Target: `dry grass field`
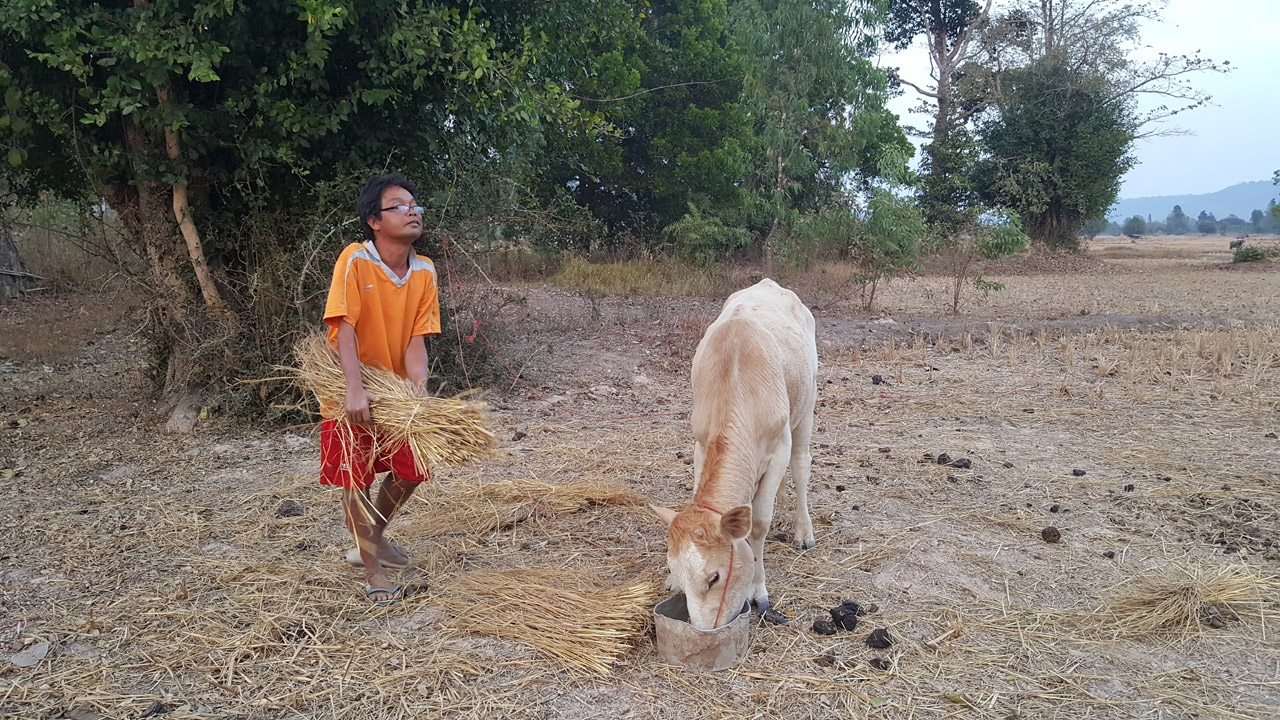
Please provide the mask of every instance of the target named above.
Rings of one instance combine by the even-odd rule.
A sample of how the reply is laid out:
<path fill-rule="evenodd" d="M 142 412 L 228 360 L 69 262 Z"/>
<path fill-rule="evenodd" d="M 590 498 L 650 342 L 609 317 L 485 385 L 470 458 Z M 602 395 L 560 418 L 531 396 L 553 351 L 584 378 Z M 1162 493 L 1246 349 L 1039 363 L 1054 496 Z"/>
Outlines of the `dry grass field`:
<path fill-rule="evenodd" d="M 165 435 L 122 302 L 66 294 L 0 307 L 0 714 L 17 718 L 944 718 L 1274 718 L 1280 710 L 1280 264 L 1231 265 L 1225 238 L 1155 242 L 1100 238 L 1085 257 L 1022 257 L 983 269 L 1007 288 L 947 316 L 948 281 L 928 274 L 882 287 L 873 313 L 840 293 L 833 269 L 785 278 L 817 311 L 821 370 L 811 503 L 819 545 L 803 553 L 788 544 L 790 491 L 783 496 L 765 559 L 772 599 L 792 622 L 753 625 L 751 653 L 739 668 L 716 674 L 692 674 L 658 659 L 646 613 L 663 592 L 665 530 L 644 504 L 687 502 L 692 488 L 688 364 L 721 299 L 585 299 L 567 291 L 522 285 L 528 303 L 506 309 L 512 332 L 502 358 L 522 376 L 486 393 L 503 447 L 483 464 L 439 471 L 392 528 L 417 565 L 397 574 L 409 596 L 394 606 L 373 609 L 360 593 L 360 573 L 341 562 L 346 547 L 337 495 L 316 485 L 317 451 L 312 428 L 249 428 L 220 418 L 216 407 L 189 437 Z M 877 607 L 854 632 L 817 636 L 810 624 L 846 598 Z M 875 628 L 887 628 L 895 644 L 873 651 L 864 639 Z M 1046 526 L 1058 528 L 1060 542 L 1042 539 Z M 969 467 L 937 464 L 941 452 Z"/>

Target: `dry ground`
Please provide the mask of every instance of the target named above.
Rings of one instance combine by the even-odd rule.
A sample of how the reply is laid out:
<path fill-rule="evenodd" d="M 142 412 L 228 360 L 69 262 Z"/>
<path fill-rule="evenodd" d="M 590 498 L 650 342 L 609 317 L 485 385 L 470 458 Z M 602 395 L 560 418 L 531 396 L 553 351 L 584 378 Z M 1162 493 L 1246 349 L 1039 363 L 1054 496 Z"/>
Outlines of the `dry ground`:
<path fill-rule="evenodd" d="M 572 669 L 493 629 L 462 630 L 454 579 L 477 570 L 533 568 L 583 572 L 605 588 L 640 581 L 660 591 L 665 551 L 661 524 L 638 505 L 531 506 L 520 518 L 481 522 L 482 532 L 455 532 L 441 521 L 443 498 L 469 488 L 516 482 L 617 484 L 661 504 L 684 503 L 691 487 L 688 364 L 701 331 L 717 311 L 719 300 L 588 300 L 531 286 L 504 356 L 528 381 L 489 391 L 503 454 L 477 467 L 440 471 L 396 526 L 418 567 L 400 574 L 411 595 L 394 607 L 373 609 L 361 598 L 357 573 L 339 560 L 345 548 L 336 495 L 315 485 L 316 451 L 311 429 L 248 428 L 212 417 L 191 436 L 165 436 L 122 305 L 96 296 L 57 296 L 0 309 L 0 717 L 310 718 L 443 717 L 1269 718 L 1280 714 L 1277 570 L 1280 566 L 1280 273 L 1275 265 L 1231 268 L 1225 238 L 1179 244 L 1097 240 L 1086 258 L 1024 258 L 985 269 L 1008 288 L 986 299 L 972 298 L 960 318 L 945 317 L 946 280 L 927 276 L 883 289 L 877 313 L 856 312 L 821 276 L 792 278 L 818 314 L 821 362 L 812 504 L 819 547 L 801 554 L 787 544 L 789 492 L 765 555 L 773 600 L 795 619 L 786 626 L 756 625 L 749 658 L 735 671 L 697 675 L 664 665 L 643 631 L 606 677 Z M 822 638 L 808 626 L 844 598 L 878 605 L 857 632 Z M 869 650 L 862 638 L 875 627 L 886 627 L 898 642 L 888 651 Z M 925 458 L 942 452 L 972 461 L 968 470 L 942 466 Z M 47 643 L 48 651 L 34 667 L 10 661 Z M 1060 528 L 1060 544 L 1040 539 L 1048 524 Z M 280 515 L 284 501 L 297 502 L 301 515 Z"/>

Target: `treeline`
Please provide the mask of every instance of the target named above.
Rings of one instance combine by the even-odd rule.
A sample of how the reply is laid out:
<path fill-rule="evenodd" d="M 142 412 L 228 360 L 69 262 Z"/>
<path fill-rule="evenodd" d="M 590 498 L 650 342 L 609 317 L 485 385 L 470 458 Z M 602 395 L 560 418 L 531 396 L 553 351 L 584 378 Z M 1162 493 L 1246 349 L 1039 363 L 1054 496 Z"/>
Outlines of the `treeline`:
<path fill-rule="evenodd" d="M 1223 219 L 1216 218 L 1213 213 L 1202 210 L 1194 219 L 1189 216 L 1177 204 L 1163 221 L 1134 215 L 1121 223 L 1111 222 L 1106 225 L 1105 233 L 1115 235 L 1173 235 L 1206 234 L 1235 235 L 1252 233 L 1259 234 L 1280 234 L 1280 206 L 1272 199 L 1265 210 L 1254 209 L 1247 221 L 1231 213 Z"/>
<path fill-rule="evenodd" d="M 746 252 L 772 266 L 839 257 L 857 266 L 855 281 L 868 286 L 914 267 L 924 253 L 939 253 L 954 278 L 953 310 L 966 282 L 984 292 L 997 288 L 969 272 L 975 260 L 1018 251 L 1030 240 L 1057 248 L 1073 248 L 1082 225 L 1112 204 L 1139 128 L 1204 101 L 1184 79 L 1213 65 L 1205 60 L 1168 55 L 1144 65 L 1129 56 L 1154 8 L 1115 0 L 987 0 L 589 0 L 461 2 L 448 0 L 113 0 L 9 0 L 0 6 L 0 201 L 9 206 L 52 195 L 118 214 L 120 233 L 93 249 L 131 273 L 150 296 L 148 320 L 157 378 L 169 390 L 203 386 L 286 359 L 294 334 L 315 316 L 328 258 L 358 233 L 350 209 L 355 186 L 370 174 L 392 168 L 415 179 L 431 216 L 424 251 L 474 254 L 514 247 L 591 256 L 670 256 L 705 264 Z M 903 49 L 922 39 L 936 73 L 931 79 L 902 77 L 873 61 L 883 42 Z M 884 105 L 893 92 L 917 92 L 934 121 L 924 130 L 903 129 Z M 1137 93 L 1154 91 L 1169 100 L 1152 116 L 1137 113 Z M 918 174 L 909 171 L 910 131 L 926 138 Z"/>

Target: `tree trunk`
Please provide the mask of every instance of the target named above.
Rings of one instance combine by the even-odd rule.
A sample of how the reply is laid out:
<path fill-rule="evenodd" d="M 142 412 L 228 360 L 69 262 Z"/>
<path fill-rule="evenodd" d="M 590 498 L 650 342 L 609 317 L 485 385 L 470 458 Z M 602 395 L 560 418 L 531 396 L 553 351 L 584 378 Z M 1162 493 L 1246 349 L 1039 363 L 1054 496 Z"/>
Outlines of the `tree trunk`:
<path fill-rule="evenodd" d="M 186 183 L 175 181 L 172 186 L 172 204 L 174 215 L 186 243 L 189 257 L 206 306 L 219 311 L 227 309 L 210 275 L 200 236 L 191 214 Z M 177 161 L 180 156 L 180 145 L 177 133 L 172 127 L 166 125 L 164 132 L 167 155 L 172 160 Z M 162 86 L 156 88 L 157 97 L 162 107 L 166 107 L 169 101 L 167 89 Z"/>
<path fill-rule="evenodd" d="M 8 227 L 0 222 L 0 295 L 10 299 L 18 297 L 34 286 L 36 280 L 41 278 L 28 272 L 22 260 Z"/>

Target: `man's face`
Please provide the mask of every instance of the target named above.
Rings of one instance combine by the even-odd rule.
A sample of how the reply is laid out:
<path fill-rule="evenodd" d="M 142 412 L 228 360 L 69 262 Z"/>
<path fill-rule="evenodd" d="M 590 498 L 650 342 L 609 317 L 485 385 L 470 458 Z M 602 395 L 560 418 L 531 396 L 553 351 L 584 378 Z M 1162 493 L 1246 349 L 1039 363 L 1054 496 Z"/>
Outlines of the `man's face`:
<path fill-rule="evenodd" d="M 382 210 L 379 217 L 369 218 L 368 223 L 376 238 L 406 243 L 412 243 L 420 237 L 422 232 L 422 218 L 418 213 L 411 209 L 416 203 L 412 195 L 406 189 L 393 185 L 383 191 L 380 206 Z M 398 210 L 395 206 L 405 206 L 411 208 L 404 211 Z"/>

